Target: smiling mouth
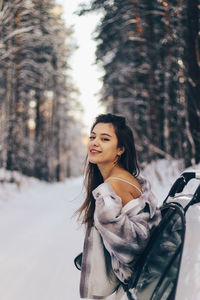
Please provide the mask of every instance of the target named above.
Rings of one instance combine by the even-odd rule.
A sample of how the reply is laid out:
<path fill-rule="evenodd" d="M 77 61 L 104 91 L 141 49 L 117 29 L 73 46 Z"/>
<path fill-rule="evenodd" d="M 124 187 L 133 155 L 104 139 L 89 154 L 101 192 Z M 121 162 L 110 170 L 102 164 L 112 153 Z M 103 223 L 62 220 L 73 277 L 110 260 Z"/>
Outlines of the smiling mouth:
<path fill-rule="evenodd" d="M 91 148 L 90 153 L 94 154 L 99 153 L 100 153 L 102 152 L 94 149 L 92 149 Z"/>

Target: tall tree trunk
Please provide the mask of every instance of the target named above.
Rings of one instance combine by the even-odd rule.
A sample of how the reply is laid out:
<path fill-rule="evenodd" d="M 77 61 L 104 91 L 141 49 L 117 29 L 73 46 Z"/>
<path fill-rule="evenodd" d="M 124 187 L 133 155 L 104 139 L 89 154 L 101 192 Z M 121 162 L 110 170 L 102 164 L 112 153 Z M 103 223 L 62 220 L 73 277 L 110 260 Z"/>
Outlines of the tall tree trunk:
<path fill-rule="evenodd" d="M 6 95 L 5 100 L 6 98 L 6 110 L 7 114 L 6 117 L 7 127 L 6 125 L 7 131 L 7 150 L 6 167 L 9 171 L 13 169 L 13 159 L 14 161 L 13 154 L 13 139 L 14 119 L 15 118 L 14 111 L 14 106 L 13 95 L 12 91 L 13 91 L 14 64 L 12 60 L 9 60 L 8 62 L 6 74 Z M 8 45 L 8 51 L 10 51 L 12 46 L 12 42 L 9 38 Z"/>
<path fill-rule="evenodd" d="M 199 9 L 197 0 L 187 0 L 188 8 L 187 10 L 188 14 L 188 25 L 187 40 L 187 44 L 186 42 L 187 47 L 185 51 L 186 53 L 186 57 L 188 72 L 188 88 L 187 93 L 188 109 L 188 113 L 191 133 L 194 141 L 195 147 L 195 159 L 196 163 L 200 163 L 200 116 L 200 57 L 200 46 L 198 37 L 199 27 Z"/>

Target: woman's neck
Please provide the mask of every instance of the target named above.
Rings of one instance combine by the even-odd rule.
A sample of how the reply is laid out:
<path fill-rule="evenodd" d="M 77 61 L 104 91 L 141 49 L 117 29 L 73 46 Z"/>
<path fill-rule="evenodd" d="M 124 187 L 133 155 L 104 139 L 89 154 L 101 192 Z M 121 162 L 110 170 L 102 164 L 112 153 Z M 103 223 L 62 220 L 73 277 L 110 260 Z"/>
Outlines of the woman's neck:
<path fill-rule="evenodd" d="M 112 165 L 114 164 L 108 165 L 109 164 L 103 165 L 99 164 L 98 167 L 104 180 L 104 181 L 108 178 L 115 175 L 117 173 L 118 173 L 119 170 L 122 169 L 119 165 Z"/>

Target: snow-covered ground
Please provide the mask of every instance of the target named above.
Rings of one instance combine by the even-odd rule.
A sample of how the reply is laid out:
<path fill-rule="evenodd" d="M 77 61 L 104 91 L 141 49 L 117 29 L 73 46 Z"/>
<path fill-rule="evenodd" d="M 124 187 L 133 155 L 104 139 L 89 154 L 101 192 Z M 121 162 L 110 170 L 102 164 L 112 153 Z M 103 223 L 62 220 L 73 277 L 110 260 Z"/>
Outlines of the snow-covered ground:
<path fill-rule="evenodd" d="M 67 180 L 65 183 L 49 184 L 30 179 L 22 181 L 22 185 L 19 189 L 12 184 L 9 190 L 9 185 L 1 187 L 1 194 L 3 198 L 0 202 L 0 300 L 79 300 L 79 295 L 78 287 L 79 281 L 79 271 L 74 268 L 73 259 L 82 250 L 83 238 L 83 232 L 77 225 L 75 220 L 72 216 L 75 210 L 80 206 L 81 200 L 81 178 Z"/>
<path fill-rule="evenodd" d="M 79 279 L 80 273 L 74 266 L 73 259 L 82 249 L 84 232 L 82 228 L 77 224 L 76 219 L 72 217 L 74 212 L 80 205 L 83 198 L 82 178 L 67 179 L 65 182 L 48 184 L 35 179 L 22 176 L 16 173 L 13 177 L 17 178 L 18 185 L 8 183 L 0 184 L 0 293 L 0 300 L 79 300 Z M 170 162 L 163 160 L 147 166 L 144 172 L 151 182 L 153 191 L 157 196 L 160 204 L 163 201 L 175 179 L 179 176 L 182 171 L 179 163 L 174 161 Z M 0 170 L 0 180 L 11 175 Z M 194 190 L 196 183 L 189 187 Z M 200 165 L 195 168 L 200 170 Z"/>

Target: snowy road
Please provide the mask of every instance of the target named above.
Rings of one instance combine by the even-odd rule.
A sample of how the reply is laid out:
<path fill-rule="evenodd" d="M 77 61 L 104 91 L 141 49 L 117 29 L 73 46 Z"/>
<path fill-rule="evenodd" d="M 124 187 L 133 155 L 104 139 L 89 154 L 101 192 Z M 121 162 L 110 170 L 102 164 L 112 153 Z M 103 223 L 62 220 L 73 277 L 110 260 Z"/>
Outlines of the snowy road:
<path fill-rule="evenodd" d="M 23 178 L 21 187 L 19 191 L 14 185 L 0 185 L 0 300 L 80 300 L 79 295 L 79 271 L 75 269 L 73 262 L 74 257 L 82 250 L 83 240 L 83 231 L 72 216 L 75 210 L 80 206 L 82 197 L 82 178 L 72 179 L 67 179 L 65 183 L 47 184 L 34 179 Z M 164 200 L 174 180 L 177 179 L 180 173 L 177 163 L 172 161 L 171 164 L 167 161 L 162 161 L 146 166 L 145 175 L 150 181 L 154 192 L 158 198 L 159 204 Z"/>
<path fill-rule="evenodd" d="M 71 218 L 73 213 L 80 204 L 82 178 L 69 180 L 64 183 L 49 184 L 43 183 L 35 183 L 30 186 L 24 187 L 17 193 L 10 199 L 6 200 L 0 202 L 0 300 L 79 300 L 79 295 L 78 287 L 79 283 L 79 271 L 74 268 L 73 259 L 81 250 L 83 241 L 83 232 L 77 225 L 75 219 Z"/>

